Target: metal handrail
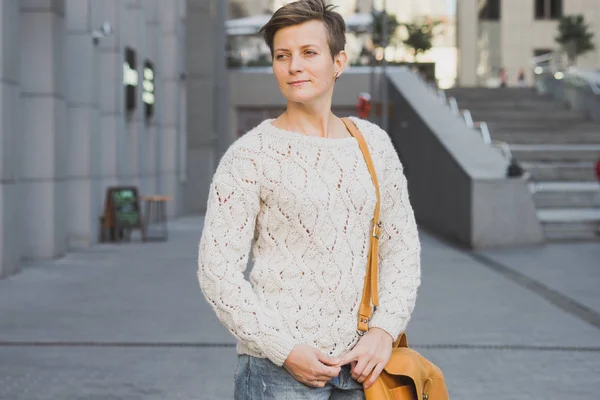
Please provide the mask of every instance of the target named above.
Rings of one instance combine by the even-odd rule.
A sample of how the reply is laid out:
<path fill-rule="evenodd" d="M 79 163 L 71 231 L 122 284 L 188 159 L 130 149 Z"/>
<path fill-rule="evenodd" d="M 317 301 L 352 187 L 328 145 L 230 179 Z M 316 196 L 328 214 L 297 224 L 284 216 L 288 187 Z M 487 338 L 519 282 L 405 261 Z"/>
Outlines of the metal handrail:
<path fill-rule="evenodd" d="M 482 139 L 485 144 L 499 149 L 507 160 L 512 161 L 513 159 L 512 153 L 510 149 L 510 145 L 506 142 L 492 140 L 488 125 L 485 121 L 474 122 L 471 112 L 467 109 L 461 111 L 459 108 L 458 103 L 455 97 L 447 98 L 445 91 L 442 89 L 437 89 L 432 85 L 428 85 L 432 90 L 434 94 L 444 103 L 448 105 L 453 115 L 461 115 L 467 127 L 479 130 Z M 419 79 L 424 82 L 421 76 L 417 75 Z"/>
<path fill-rule="evenodd" d="M 508 143 L 501 141 L 492 140 L 488 124 L 484 121 L 474 122 L 471 112 L 467 109 L 460 111 L 456 98 L 454 97 L 447 98 L 444 90 L 440 89 L 437 93 L 438 97 L 443 100 L 447 104 L 454 115 L 461 115 L 467 127 L 478 130 L 484 143 L 490 146 L 500 149 L 506 160 L 512 161 L 513 156 Z"/>
<path fill-rule="evenodd" d="M 565 67 L 560 60 L 561 54 L 551 53 L 532 58 L 532 65 L 534 66 L 534 70 L 540 69 L 540 71 L 535 74 L 549 73 L 557 79 L 566 79 L 582 86 L 586 86 L 596 95 L 600 95 L 600 73 L 596 72 L 583 70 L 576 67 Z M 547 62 L 544 68 L 539 64 Z M 561 75 L 557 78 L 557 74 Z"/>
<path fill-rule="evenodd" d="M 483 140 L 485 144 L 491 145 L 492 141 L 488 126 L 486 122 L 482 121 L 475 123 L 475 127 L 479 129 L 481 135 Z"/>
<path fill-rule="evenodd" d="M 580 70 L 576 68 L 571 68 L 565 71 L 565 77 L 570 81 L 575 81 L 573 82 L 582 86 L 588 86 L 594 95 L 600 95 L 600 78 L 591 75 L 600 75 L 598 74 Z"/>
<path fill-rule="evenodd" d="M 452 97 L 451 96 L 448 100 L 448 104 L 453 115 L 457 115 L 459 114 L 459 110 L 458 105 L 456 98 Z"/>
<path fill-rule="evenodd" d="M 471 114 L 469 110 L 467 109 L 466 109 L 462 111 L 462 115 L 466 125 L 468 126 L 466 127 L 473 128 L 474 126 L 474 122 Z"/>
<path fill-rule="evenodd" d="M 502 152 L 506 159 L 510 160 L 513 158 L 512 153 L 510 149 L 510 145 L 506 142 L 500 141 L 493 141 L 492 144 L 494 147 L 499 148 Z"/>

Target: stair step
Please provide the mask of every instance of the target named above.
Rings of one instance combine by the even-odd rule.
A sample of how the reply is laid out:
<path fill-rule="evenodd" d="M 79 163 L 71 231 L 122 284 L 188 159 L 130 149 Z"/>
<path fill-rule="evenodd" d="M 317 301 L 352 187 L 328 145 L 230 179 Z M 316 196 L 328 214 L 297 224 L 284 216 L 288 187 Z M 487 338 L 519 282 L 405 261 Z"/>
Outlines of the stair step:
<path fill-rule="evenodd" d="M 536 162 L 532 163 L 528 162 L 522 162 L 520 163 L 523 168 L 531 173 L 531 179 L 534 181 L 563 181 L 594 182 L 596 179 L 594 168 L 594 162 Z"/>
<path fill-rule="evenodd" d="M 474 120 L 478 121 L 481 120 L 487 122 L 490 132 L 511 132 L 518 131 L 522 132 L 539 133 L 547 132 L 554 133 L 566 134 L 582 132 L 585 133 L 594 133 L 600 136 L 600 125 L 589 124 L 587 121 L 575 120 L 568 121 L 562 120 L 539 119 L 533 120 L 514 120 L 492 121 L 486 121 L 475 116 Z"/>
<path fill-rule="evenodd" d="M 600 144 L 600 132 L 596 133 L 587 132 L 585 133 L 581 133 L 575 132 L 567 134 L 562 134 L 559 132 L 526 132 L 520 131 L 506 132 L 490 130 L 490 134 L 493 140 L 503 141 L 508 143 L 512 146 L 520 144 L 540 145 L 557 144 Z"/>
<path fill-rule="evenodd" d="M 575 161 L 573 162 L 581 161 L 594 162 L 600 159 L 600 144 L 534 144 L 530 145 L 522 144 L 514 144 L 509 147 L 516 159 L 522 162 L 543 161 Z"/>
<path fill-rule="evenodd" d="M 468 110 L 480 120 L 489 120 L 493 121 L 502 118 L 512 118 L 527 119 L 529 113 L 546 116 L 556 115 L 555 119 L 564 118 L 572 118 L 581 121 L 582 117 L 575 112 L 568 110 L 562 107 L 549 107 L 546 105 L 542 105 L 514 104 L 510 106 L 495 106 L 492 104 L 481 105 L 462 102 L 458 101 L 458 106 L 460 110 Z"/>
<path fill-rule="evenodd" d="M 578 113 L 566 107 L 565 103 L 546 96 L 540 96 L 533 89 L 510 88 L 491 89 L 487 88 L 456 88 L 446 91 L 446 97 L 456 97 L 460 110 L 469 109 L 474 121 L 486 121 L 493 140 L 507 142 L 514 156 L 531 175 L 530 188 L 547 240 L 600 240 L 597 230 L 600 223 L 600 183 L 596 182 L 594 164 L 600 157 L 600 124 L 587 120 Z"/>
<path fill-rule="evenodd" d="M 536 100 L 540 99 L 544 100 L 546 99 L 538 95 L 536 91 L 530 88 L 526 89 L 518 88 L 503 88 L 499 89 L 479 88 L 454 88 L 452 89 L 446 90 L 446 96 L 467 99 L 481 99 L 495 101 L 503 99 L 511 100 L 536 99 Z"/>
<path fill-rule="evenodd" d="M 542 224 L 546 239 L 551 240 L 600 240 L 600 236 L 598 233 L 598 227 L 600 223 L 600 208 L 582 209 L 560 208 L 554 209 L 538 210 L 538 217 Z"/>
<path fill-rule="evenodd" d="M 539 210 L 547 208 L 600 208 L 600 183 L 594 182 L 532 182 L 530 187 L 534 200 L 536 206 Z"/>
<path fill-rule="evenodd" d="M 484 99 L 486 104 L 496 103 L 499 104 L 503 104 L 511 102 L 524 103 L 549 104 L 561 104 L 566 109 L 566 103 L 554 100 L 554 99 L 546 97 L 542 97 L 533 93 L 527 93 L 520 95 L 497 96 L 494 94 L 486 96 L 484 95 L 471 95 L 460 93 L 446 92 L 446 98 L 453 97 L 460 101 L 471 102 L 475 102 Z"/>
<path fill-rule="evenodd" d="M 534 124 L 539 125 L 542 120 L 544 125 L 552 122 L 557 122 L 561 124 L 578 124 L 582 122 L 582 117 L 568 110 L 533 110 L 529 109 L 509 110 L 485 110 L 477 108 L 469 109 L 474 119 L 480 121 L 492 122 L 501 124 L 506 121 L 510 121 L 521 124 Z M 459 108 L 464 109 L 460 103 Z"/>

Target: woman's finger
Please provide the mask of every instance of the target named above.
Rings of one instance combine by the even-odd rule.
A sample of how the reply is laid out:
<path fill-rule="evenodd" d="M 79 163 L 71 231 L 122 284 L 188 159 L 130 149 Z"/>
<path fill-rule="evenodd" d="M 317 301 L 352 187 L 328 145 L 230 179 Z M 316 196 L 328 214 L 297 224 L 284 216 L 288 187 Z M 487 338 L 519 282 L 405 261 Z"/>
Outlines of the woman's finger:
<path fill-rule="evenodd" d="M 336 366 L 341 362 L 340 358 L 332 357 L 321 352 L 317 350 L 317 359 L 322 363 L 329 366 Z"/>
<path fill-rule="evenodd" d="M 385 366 L 385 363 L 381 363 L 376 365 L 372 372 L 370 377 L 369 378 L 363 385 L 364 389 L 367 389 L 372 386 L 383 370 Z"/>
<path fill-rule="evenodd" d="M 351 364 L 351 375 L 354 371 L 355 366 L 356 368 L 357 362 L 358 361 L 352 361 Z"/>
<path fill-rule="evenodd" d="M 337 366 L 328 366 L 317 360 L 316 360 L 308 366 L 309 372 L 306 377 L 308 381 L 325 381 L 327 382 L 333 378 L 339 375 L 341 367 Z"/>
<path fill-rule="evenodd" d="M 328 381 L 318 380 L 314 380 L 309 383 L 309 385 L 314 387 L 317 388 L 323 388 L 327 382 Z"/>
<path fill-rule="evenodd" d="M 320 370 L 314 374 L 313 379 L 316 380 L 323 380 L 328 381 L 335 377 L 336 377 L 340 374 L 341 368 L 342 367 L 334 367 L 322 366 Z"/>
<path fill-rule="evenodd" d="M 345 355 L 341 357 L 341 358 L 338 365 L 342 366 L 343 365 L 349 364 L 350 362 L 355 361 L 358 359 L 358 355 L 359 353 L 357 347 L 359 346 L 357 346 Z"/>
<path fill-rule="evenodd" d="M 327 381 L 328 381 L 338 376 L 340 376 L 339 375 L 341 371 L 341 367 L 327 367 L 327 370 L 323 373 L 322 377 L 327 379 Z"/>
<path fill-rule="evenodd" d="M 362 383 L 367 380 L 368 377 L 371 372 L 375 367 L 378 364 L 373 360 L 369 360 L 369 361 L 366 366 L 362 371 L 357 379 L 356 378 L 357 382 Z"/>
<path fill-rule="evenodd" d="M 356 380 L 358 380 L 358 379 L 367 365 L 369 361 L 366 357 L 362 357 L 364 358 L 359 359 L 353 369 L 351 373 L 352 378 Z"/>

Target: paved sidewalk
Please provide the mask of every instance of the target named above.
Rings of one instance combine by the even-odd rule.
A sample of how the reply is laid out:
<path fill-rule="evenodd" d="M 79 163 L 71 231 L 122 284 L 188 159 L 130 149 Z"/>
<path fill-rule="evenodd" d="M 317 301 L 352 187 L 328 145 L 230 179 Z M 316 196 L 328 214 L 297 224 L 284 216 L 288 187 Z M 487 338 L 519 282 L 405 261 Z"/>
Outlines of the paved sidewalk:
<path fill-rule="evenodd" d="M 187 217 L 171 223 L 169 243 L 102 245 L 71 254 L 60 260 L 32 263 L 16 276 L 0 281 L 0 400 L 211 399 L 231 399 L 235 357 L 234 340 L 226 329 L 221 326 L 201 295 L 196 279 L 196 252 L 202 224 L 201 217 Z M 409 330 L 409 343 L 437 363 L 445 372 L 452 399 L 478 400 L 563 399 L 578 397 L 597 399 L 600 388 L 600 246 L 592 243 L 559 245 L 471 254 L 454 248 L 423 233 L 423 283 Z"/>

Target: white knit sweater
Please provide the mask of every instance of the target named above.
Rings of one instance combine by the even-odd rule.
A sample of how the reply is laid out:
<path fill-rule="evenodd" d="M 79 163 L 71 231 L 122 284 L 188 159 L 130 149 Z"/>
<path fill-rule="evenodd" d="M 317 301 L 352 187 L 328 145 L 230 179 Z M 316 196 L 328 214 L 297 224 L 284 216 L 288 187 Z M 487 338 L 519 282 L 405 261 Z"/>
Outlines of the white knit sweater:
<path fill-rule="evenodd" d="M 221 321 L 238 340 L 238 353 L 267 358 L 277 365 L 282 365 L 295 344 L 308 344 L 332 356 L 343 355 L 357 343 L 357 314 L 362 292 L 376 196 L 370 175 L 357 141 L 353 138 L 332 139 L 309 136 L 273 127 L 272 120 L 265 120 L 230 146 L 220 162 L 211 184 L 202 236 L 200 241 L 198 277 L 202 291 Z M 382 233 L 380 237 L 379 268 L 380 303 L 370 323 L 370 327 L 380 327 L 395 337 L 405 329 L 413 310 L 420 281 L 420 243 L 400 160 L 386 132 L 370 122 L 352 118 L 368 144 L 380 184 Z M 254 262 L 249 282 L 243 278 L 251 248 Z"/>

